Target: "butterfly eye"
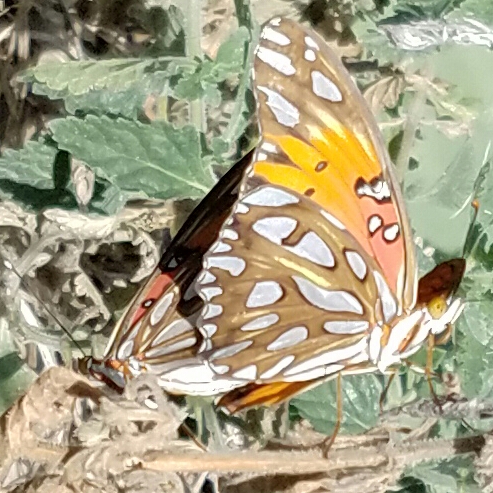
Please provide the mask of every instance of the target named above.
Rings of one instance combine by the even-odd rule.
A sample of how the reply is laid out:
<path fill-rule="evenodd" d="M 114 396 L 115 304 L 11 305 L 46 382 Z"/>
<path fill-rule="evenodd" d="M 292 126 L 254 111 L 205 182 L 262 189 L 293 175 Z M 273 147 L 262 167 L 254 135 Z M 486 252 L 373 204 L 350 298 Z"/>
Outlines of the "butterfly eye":
<path fill-rule="evenodd" d="M 433 318 L 437 319 L 441 318 L 443 314 L 447 311 L 447 302 L 443 296 L 437 296 L 430 301 L 427 305 L 428 311 Z"/>

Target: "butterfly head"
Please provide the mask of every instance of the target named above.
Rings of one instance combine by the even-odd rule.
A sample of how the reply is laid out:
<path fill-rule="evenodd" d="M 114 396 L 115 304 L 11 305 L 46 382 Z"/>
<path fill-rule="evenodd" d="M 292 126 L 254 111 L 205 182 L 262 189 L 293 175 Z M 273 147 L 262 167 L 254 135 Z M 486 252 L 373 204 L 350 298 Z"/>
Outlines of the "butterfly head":
<path fill-rule="evenodd" d="M 439 265 L 419 281 L 417 304 L 413 309 L 397 318 L 391 323 L 376 327 L 369 336 L 369 352 L 370 360 L 384 373 L 390 366 L 399 364 L 404 360 L 419 350 L 428 337 L 446 334 L 462 312 L 464 305 L 462 300 L 454 296 L 465 271 L 465 259 L 453 259 Z"/>

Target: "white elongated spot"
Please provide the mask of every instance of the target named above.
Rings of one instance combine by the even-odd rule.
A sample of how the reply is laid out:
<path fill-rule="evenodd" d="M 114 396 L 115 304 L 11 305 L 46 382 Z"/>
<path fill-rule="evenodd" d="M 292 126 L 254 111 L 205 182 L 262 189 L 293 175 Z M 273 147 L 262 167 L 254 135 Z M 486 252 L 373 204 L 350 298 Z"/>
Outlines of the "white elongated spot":
<path fill-rule="evenodd" d="M 363 306 L 355 296 L 346 291 L 340 290 L 328 290 L 320 287 L 303 277 L 297 276 L 291 276 L 297 285 L 300 292 L 307 301 L 317 307 L 330 312 L 348 312 L 362 315 L 365 312 Z"/>
<path fill-rule="evenodd" d="M 223 313 L 223 309 L 222 305 L 208 303 L 202 312 L 202 319 L 205 320 L 221 315 Z"/>
<path fill-rule="evenodd" d="M 173 300 L 175 293 L 171 292 L 157 300 L 152 309 L 150 317 L 150 324 L 154 326 L 159 323 L 168 310 Z"/>
<path fill-rule="evenodd" d="M 263 141 L 260 146 L 260 150 L 261 149 L 266 152 L 275 154 L 278 153 L 278 150 L 276 145 L 270 142 L 264 141 Z"/>
<path fill-rule="evenodd" d="M 329 321 L 324 323 L 324 330 L 330 333 L 335 334 L 355 334 L 364 332 L 369 329 L 369 322 L 365 321 Z"/>
<path fill-rule="evenodd" d="M 256 56 L 263 62 L 278 72 L 286 76 L 291 76 L 295 74 L 296 70 L 292 63 L 292 60 L 286 55 L 277 51 L 267 48 L 263 46 L 259 46 L 256 52 Z"/>
<path fill-rule="evenodd" d="M 275 376 L 290 365 L 294 361 L 295 357 L 294 355 L 288 355 L 279 360 L 274 366 L 267 370 L 258 377 L 261 379 L 266 380 L 271 378 Z"/>
<path fill-rule="evenodd" d="M 193 327 L 191 323 L 186 319 L 179 319 L 174 321 L 168 325 L 163 329 L 159 331 L 159 335 L 153 341 L 152 345 L 157 345 L 165 341 L 173 338 L 185 333 L 189 331 L 193 334 Z"/>
<path fill-rule="evenodd" d="M 210 250 L 211 253 L 224 253 L 232 251 L 232 247 L 224 242 L 218 241 L 217 242 L 213 244 Z"/>
<path fill-rule="evenodd" d="M 234 213 L 239 214 L 247 214 L 250 210 L 244 203 L 240 202 L 236 204 L 234 208 Z"/>
<path fill-rule="evenodd" d="M 372 234 L 373 234 L 381 227 L 383 222 L 381 217 L 378 215 L 373 215 L 369 218 L 368 223 L 368 229 L 371 235 Z"/>
<path fill-rule="evenodd" d="M 363 339 L 355 344 L 343 348 L 330 350 L 324 353 L 318 355 L 292 367 L 283 374 L 286 376 L 290 376 L 299 374 L 318 367 L 324 367 L 336 363 L 341 363 L 355 356 L 366 348 L 367 343 L 366 339 Z"/>
<path fill-rule="evenodd" d="M 367 265 L 362 257 L 359 253 L 354 251 L 346 250 L 345 252 L 345 256 L 349 266 L 357 278 L 361 280 L 364 280 L 367 274 Z"/>
<path fill-rule="evenodd" d="M 265 39 L 274 43 L 281 46 L 288 46 L 291 42 L 290 38 L 278 31 L 269 26 L 265 26 L 261 34 L 261 38 Z"/>
<path fill-rule="evenodd" d="M 307 46 L 318 51 L 319 50 L 319 46 L 318 45 L 311 37 L 307 35 L 304 39 Z"/>
<path fill-rule="evenodd" d="M 336 84 L 332 82 L 329 78 L 319 71 L 314 70 L 311 74 L 312 82 L 312 89 L 315 94 L 320 97 L 329 101 L 334 102 L 338 102 L 342 101 L 342 95 L 339 89 Z"/>
<path fill-rule="evenodd" d="M 197 278 L 196 284 L 206 285 L 216 281 L 217 279 L 213 274 L 206 270 L 203 270 Z"/>
<path fill-rule="evenodd" d="M 207 287 L 201 288 L 200 292 L 204 298 L 208 301 L 210 301 L 215 297 L 220 295 L 224 293 L 221 287 L 217 286 L 209 286 L 211 287 Z"/>
<path fill-rule="evenodd" d="M 253 340 L 245 340 L 234 344 L 220 348 L 215 351 L 211 354 L 209 358 L 211 361 L 214 360 L 233 356 L 239 353 L 253 344 Z"/>
<path fill-rule="evenodd" d="M 283 240 L 290 236 L 292 232 L 296 229 L 298 223 L 295 219 L 287 217 L 268 217 L 257 220 L 251 228 L 258 234 L 279 246 Z"/>
<path fill-rule="evenodd" d="M 182 350 L 188 348 L 193 347 L 197 342 L 196 337 L 192 336 L 181 340 L 175 343 L 163 345 L 158 347 L 153 347 L 145 352 L 145 358 L 151 358 L 158 357 Z"/>
<path fill-rule="evenodd" d="M 313 62 L 316 60 L 316 56 L 315 52 L 311 49 L 306 49 L 304 53 L 304 56 L 305 60 L 312 62 Z"/>
<path fill-rule="evenodd" d="M 267 106 L 269 107 L 278 123 L 286 127 L 293 128 L 300 122 L 300 114 L 298 108 L 279 93 L 267 87 L 261 86 L 257 86 L 257 90 L 263 93 L 267 96 Z"/>
<path fill-rule="evenodd" d="M 250 205 L 266 207 L 279 207 L 287 205 L 299 203 L 299 199 L 294 195 L 283 190 L 272 186 L 263 186 L 256 189 L 243 198 L 242 202 Z"/>
<path fill-rule="evenodd" d="M 271 25 L 276 26 L 274 27 L 279 27 L 282 21 L 282 18 L 280 17 L 275 17 L 271 19 L 268 24 Z"/>
<path fill-rule="evenodd" d="M 384 321 L 388 323 L 397 315 L 398 311 L 398 306 L 396 301 L 388 285 L 382 275 L 377 271 L 373 271 L 374 277 L 382 304 L 382 309 L 384 317 Z"/>
<path fill-rule="evenodd" d="M 384 228 L 383 235 L 384 239 L 388 242 L 392 242 L 396 240 L 399 234 L 400 229 L 398 224 L 396 223 L 391 225 Z"/>
<path fill-rule="evenodd" d="M 134 344 L 134 338 L 127 340 L 120 345 L 118 349 L 116 354 L 116 358 L 119 360 L 126 360 L 132 355 Z"/>
<path fill-rule="evenodd" d="M 206 258 L 205 264 L 205 268 L 218 268 L 229 272 L 232 276 L 236 277 L 242 273 L 246 267 L 246 262 L 242 259 L 237 257 L 231 256 L 212 256 Z"/>
<path fill-rule="evenodd" d="M 298 327 L 294 327 L 284 332 L 265 348 L 269 351 L 274 351 L 284 349 L 298 344 L 306 340 L 308 336 L 308 329 L 302 325 Z"/>
<path fill-rule="evenodd" d="M 249 381 L 253 381 L 256 380 L 257 376 L 257 366 L 253 364 L 251 364 L 233 373 L 232 376 L 233 378 L 244 379 Z"/>
<path fill-rule="evenodd" d="M 246 308 L 256 308 L 271 305 L 279 300 L 283 295 L 284 291 L 278 282 L 274 281 L 260 281 L 255 284 L 248 297 L 246 303 Z"/>
<path fill-rule="evenodd" d="M 254 319 L 240 327 L 242 331 L 253 331 L 265 329 L 275 324 L 279 321 L 279 316 L 274 313 L 264 315 Z"/>
<path fill-rule="evenodd" d="M 335 266 L 335 260 L 332 252 L 327 244 L 314 232 L 312 231 L 306 233 L 297 244 L 291 247 L 284 247 L 289 251 L 301 257 L 309 260 L 319 265 L 331 268 Z"/>
<path fill-rule="evenodd" d="M 226 228 L 221 231 L 220 237 L 224 239 L 228 239 L 234 241 L 235 241 L 239 239 L 239 236 L 237 232 L 236 231 L 229 228 Z"/>
<path fill-rule="evenodd" d="M 341 230 L 345 230 L 346 229 L 343 223 L 336 218 L 331 214 L 323 210 L 320 210 L 320 213 L 334 226 Z"/>
<path fill-rule="evenodd" d="M 227 392 L 246 383 L 242 380 L 236 380 L 229 378 L 224 378 L 218 377 L 218 373 L 214 371 L 207 363 L 199 361 L 192 360 L 185 364 L 181 363 L 178 367 L 169 370 L 155 371 L 154 374 L 159 375 L 158 379 L 158 383 L 166 392 L 181 394 L 189 392 L 194 395 L 201 395 L 205 396 L 221 394 Z"/>
<path fill-rule="evenodd" d="M 378 326 L 373 327 L 370 333 L 368 344 L 368 352 L 369 358 L 372 363 L 377 364 L 380 357 L 381 349 L 382 349 L 381 342 L 383 333 L 383 329 L 380 325 L 376 325 Z"/>

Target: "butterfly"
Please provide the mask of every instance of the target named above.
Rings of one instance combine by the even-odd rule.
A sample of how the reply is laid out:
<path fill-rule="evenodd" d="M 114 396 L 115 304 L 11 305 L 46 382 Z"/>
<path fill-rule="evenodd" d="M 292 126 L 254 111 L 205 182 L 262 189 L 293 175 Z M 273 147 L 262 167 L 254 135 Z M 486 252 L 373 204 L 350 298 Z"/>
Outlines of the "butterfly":
<path fill-rule="evenodd" d="M 462 301 L 453 297 L 465 270 L 464 259 L 445 261 L 419 281 L 412 234 L 398 182 L 374 118 L 342 63 L 317 34 L 288 19 L 274 18 L 264 26 L 256 52 L 253 73 L 260 137 L 256 150 L 232 168 L 191 215 L 161 259 L 158 267 L 118 323 L 102 361 L 91 362 L 91 371 L 122 386 L 125 380 L 146 371 L 157 374 L 162 388 L 171 393 L 223 395 L 218 403 L 232 412 L 255 405 L 278 403 L 335 375 L 385 371 L 418 351 L 426 342 L 446 333 L 462 311 Z"/>

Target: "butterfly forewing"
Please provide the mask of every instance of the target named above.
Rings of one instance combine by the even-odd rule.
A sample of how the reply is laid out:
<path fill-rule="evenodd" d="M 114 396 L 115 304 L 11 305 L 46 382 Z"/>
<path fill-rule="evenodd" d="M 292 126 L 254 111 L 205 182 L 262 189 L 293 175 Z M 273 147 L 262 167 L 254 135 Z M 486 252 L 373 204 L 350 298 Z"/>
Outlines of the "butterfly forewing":
<path fill-rule="evenodd" d="M 252 153 L 249 153 L 228 172 L 194 211 L 177 234 L 161 259 L 159 265 L 136 296 L 118 323 L 107 346 L 104 358 L 106 365 L 128 373 L 130 359 L 140 362 L 145 369 L 163 376 L 166 372 L 179 368 L 199 368 L 203 363 L 202 357 L 197 357 L 197 349 L 203 339 L 196 328 L 196 320 L 204 302 L 195 291 L 193 282 L 202 268 L 202 256 L 217 237 L 220 226 L 229 214 L 238 194 L 238 185 L 245 169 L 251 160 Z M 190 384 L 189 393 L 194 393 L 193 384 Z"/>

